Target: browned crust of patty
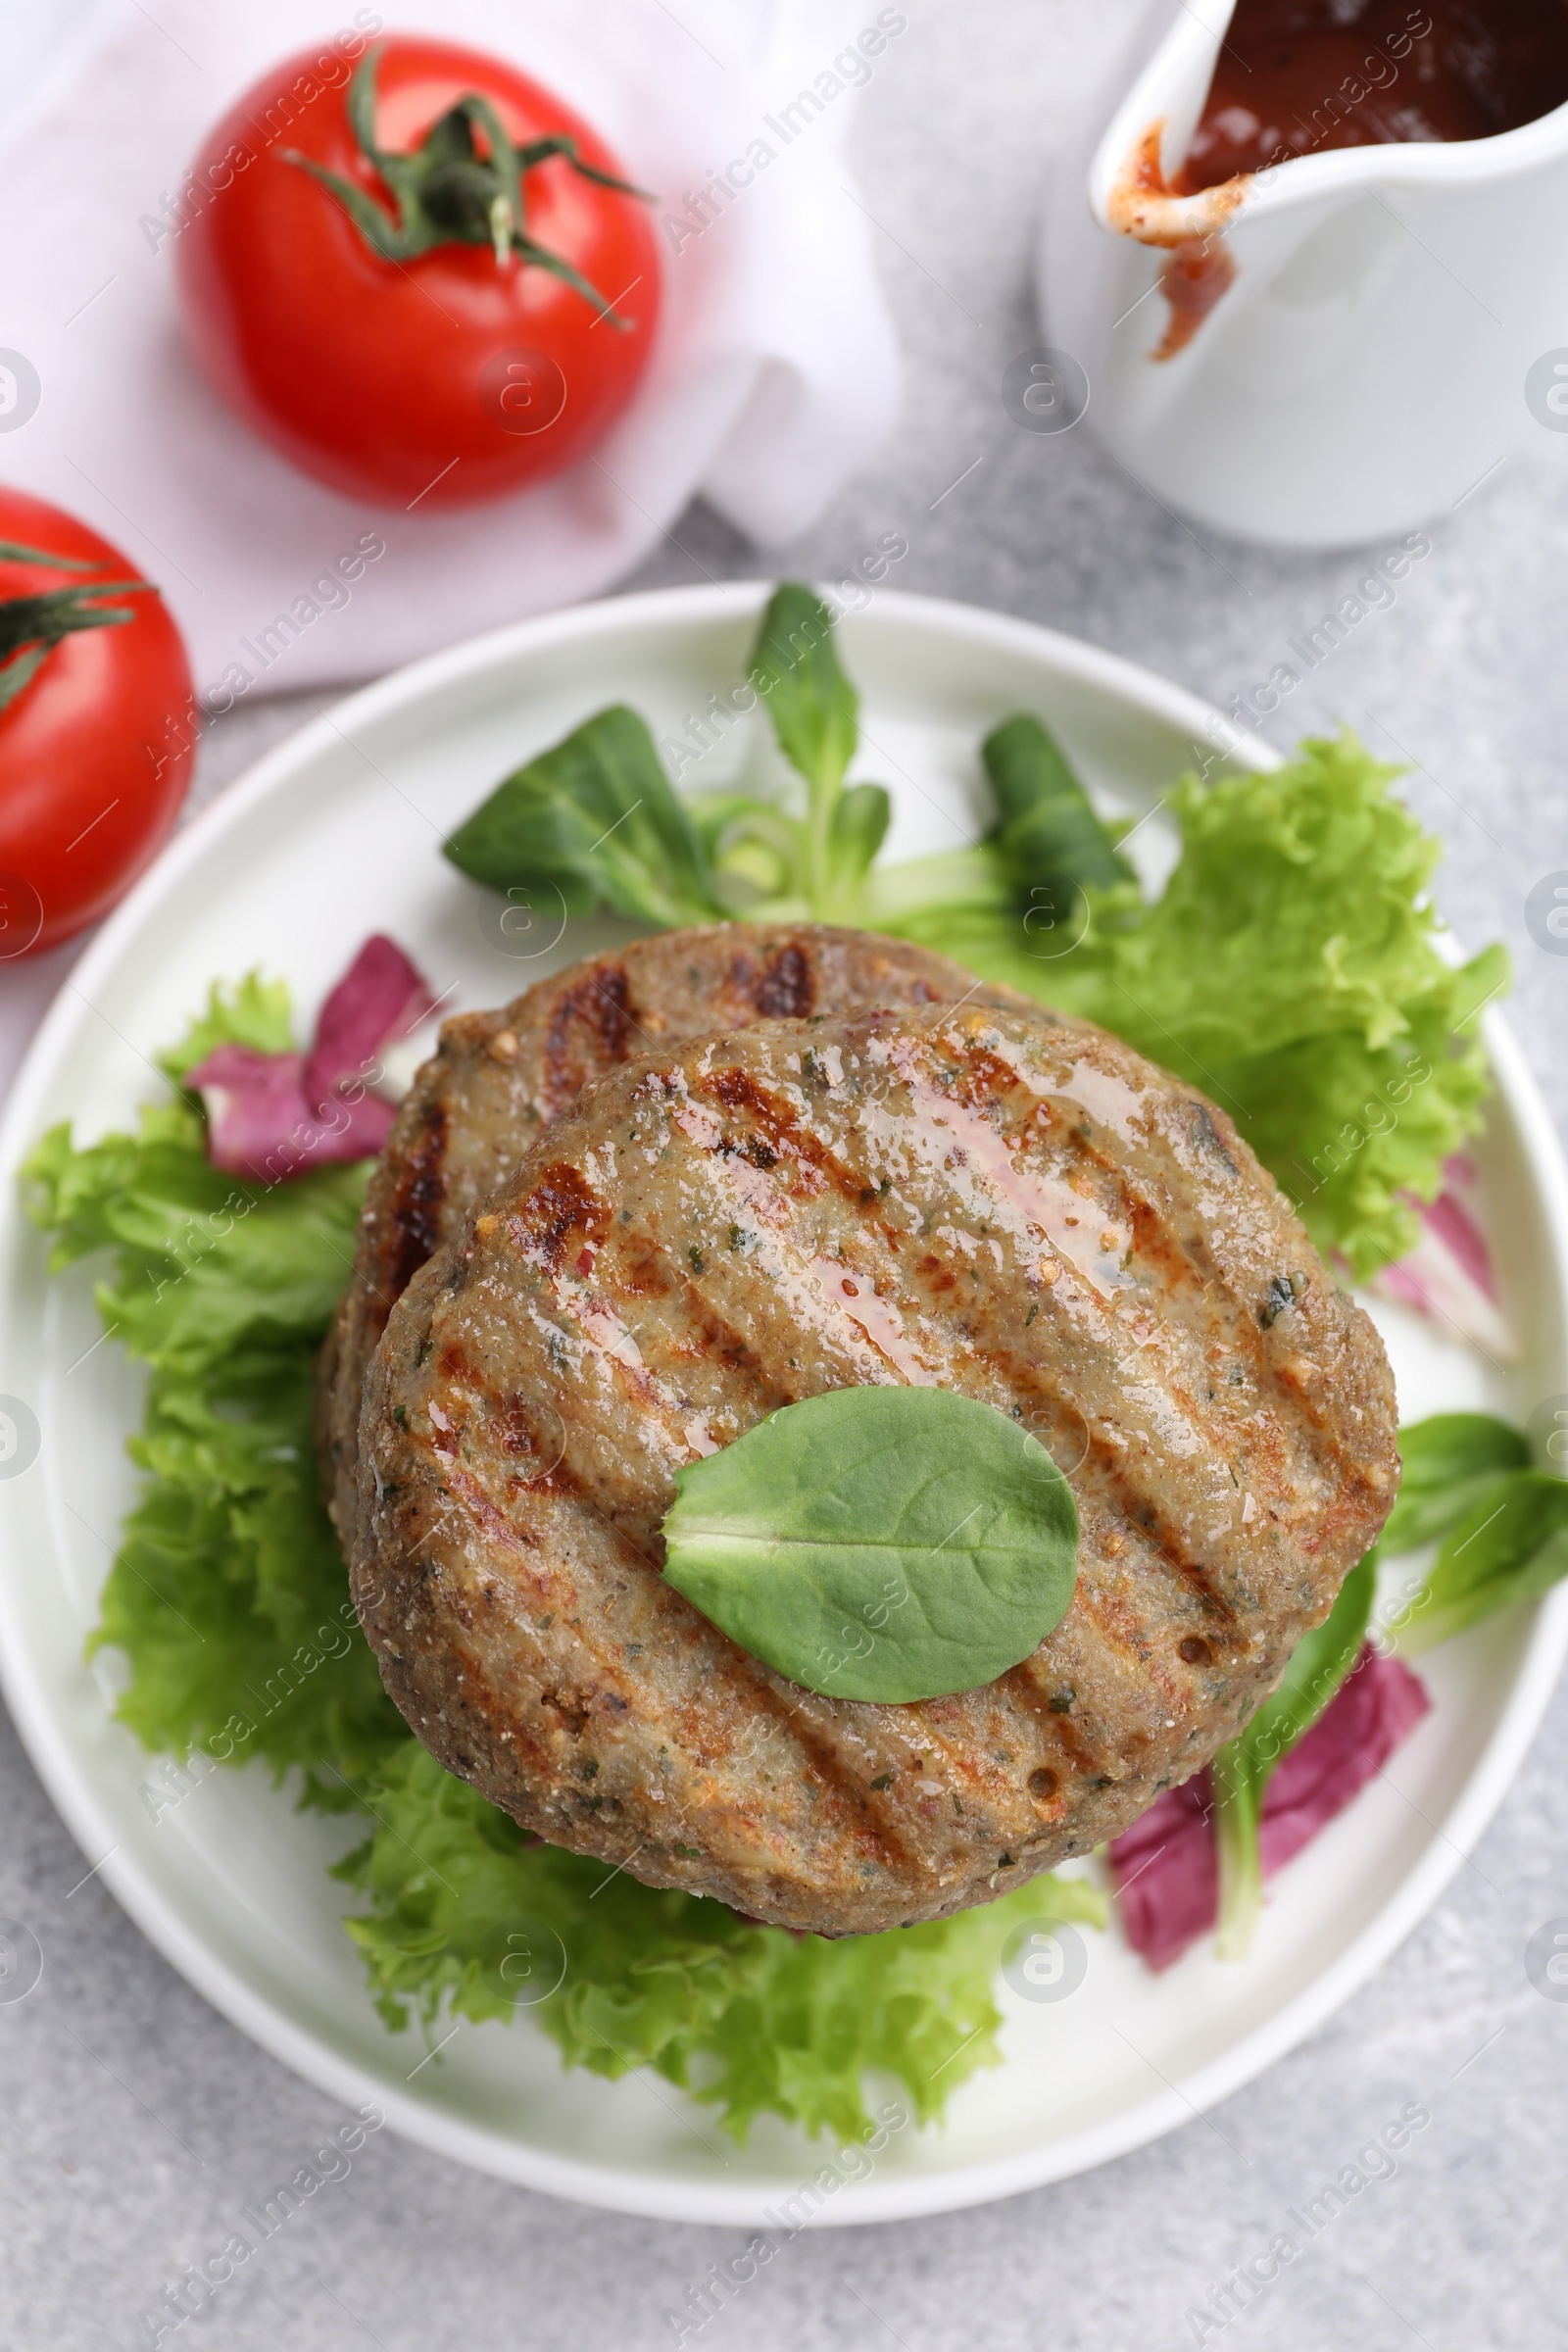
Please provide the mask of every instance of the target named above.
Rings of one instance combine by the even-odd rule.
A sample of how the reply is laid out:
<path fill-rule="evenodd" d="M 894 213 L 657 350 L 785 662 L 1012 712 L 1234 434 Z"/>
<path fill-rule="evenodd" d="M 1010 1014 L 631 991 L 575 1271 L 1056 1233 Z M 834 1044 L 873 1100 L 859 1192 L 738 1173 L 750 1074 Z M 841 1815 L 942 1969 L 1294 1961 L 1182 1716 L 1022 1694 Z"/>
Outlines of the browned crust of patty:
<path fill-rule="evenodd" d="M 658 935 L 570 965 L 495 1010 L 460 1015 L 443 1024 L 438 1051 L 418 1071 L 368 1188 L 352 1278 L 318 1364 L 316 1425 L 323 1493 L 345 1547 L 356 1507 L 358 1428 L 365 1373 L 393 1305 L 417 1271 L 594 1078 L 682 1040 L 769 1018 L 826 1016 L 865 1004 L 902 1005 L 952 1002 L 969 992 L 989 1003 L 1018 1002 L 1007 989 L 985 988 L 952 960 L 906 942 L 832 926 L 732 923 Z"/>
<path fill-rule="evenodd" d="M 1113 1836 L 1245 1722 L 1380 1529 L 1397 1486 L 1393 1383 L 1373 1325 L 1337 1288 L 1282 1196 L 1221 1111 L 1104 1034 L 972 1004 L 957 1010 L 769 1023 L 669 1054 L 594 1086 L 411 1285 L 392 1315 L 366 1384 L 355 1594 L 393 1699 L 439 1759 L 542 1837 L 773 1922 L 832 1935 L 870 1931 L 960 1910 Z M 1083 1528 L 1073 1605 L 1034 1656 L 986 1689 L 920 1705 L 885 1706 L 823 1699 L 746 1656 L 662 1581 L 661 1528 L 678 1467 L 795 1397 L 848 1384 L 937 1381 L 1024 1418 L 1069 1472 Z"/>

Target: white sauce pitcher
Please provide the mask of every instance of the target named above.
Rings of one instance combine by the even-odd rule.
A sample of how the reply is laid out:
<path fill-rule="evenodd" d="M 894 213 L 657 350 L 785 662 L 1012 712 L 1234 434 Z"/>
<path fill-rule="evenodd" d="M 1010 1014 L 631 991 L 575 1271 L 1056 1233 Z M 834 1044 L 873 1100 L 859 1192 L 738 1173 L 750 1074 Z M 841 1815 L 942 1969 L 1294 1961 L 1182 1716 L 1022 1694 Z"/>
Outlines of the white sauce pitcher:
<path fill-rule="evenodd" d="M 1382 144 L 1315 152 L 1184 199 L 1139 187 L 1140 155 L 1174 174 L 1201 110 L 1236 0 L 1158 0 L 1132 50 L 1144 62 L 1089 157 L 1080 146 L 1047 209 L 1040 294 L 1049 339 L 1088 373 L 1088 422 L 1114 456 L 1159 499 L 1229 533 L 1305 547 L 1332 547 L 1401 532 L 1461 503 L 1522 439 L 1546 425 L 1568 430 L 1568 105 L 1503 134 L 1465 142 Z M 1222 239 L 1236 273 L 1185 347 L 1160 359 L 1171 311 L 1159 283 L 1167 253 L 1134 233 Z"/>

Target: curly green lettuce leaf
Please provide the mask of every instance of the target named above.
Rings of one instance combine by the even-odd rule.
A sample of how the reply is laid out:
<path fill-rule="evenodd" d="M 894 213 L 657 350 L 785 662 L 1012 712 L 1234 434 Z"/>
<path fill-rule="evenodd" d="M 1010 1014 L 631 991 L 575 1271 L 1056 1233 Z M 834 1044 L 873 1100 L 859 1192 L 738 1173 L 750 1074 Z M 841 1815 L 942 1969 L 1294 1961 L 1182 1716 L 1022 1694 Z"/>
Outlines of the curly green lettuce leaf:
<path fill-rule="evenodd" d="M 192 1023 L 183 1041 L 158 1057 L 160 1065 L 174 1081 L 180 1081 L 220 1046 L 235 1043 L 269 1054 L 291 1051 L 293 1040 L 290 993 L 285 982 L 266 980 L 255 970 L 229 988 L 219 981 L 211 984 L 207 1011 Z"/>
<path fill-rule="evenodd" d="M 357 1623 L 344 1566 L 312 1475 L 310 1343 L 267 1372 L 218 1379 L 153 1372 L 140 1435 L 128 1444 L 132 1458 L 147 1475 L 105 1587 L 90 1650 L 113 1646 L 124 1653 L 132 1672 L 116 1712 L 147 1749 L 239 1764 L 261 1756 L 279 1780 L 294 1765 L 304 1769 L 306 1800 L 335 1810 L 351 1803 L 353 1784 L 407 1736 Z"/>
<path fill-rule="evenodd" d="M 1269 773 L 1182 780 L 1167 798 L 1181 836 L 1180 857 L 1159 899 L 1142 906 L 1123 887 L 1089 894 L 1088 934 L 1066 954 L 1043 953 L 1018 922 L 933 939 L 982 972 L 1105 1026 L 1222 1104 L 1296 1202 L 1318 1247 L 1339 1251 L 1358 1279 L 1409 1249 L 1418 1228 L 1407 1195 L 1431 1200 L 1441 1187 L 1443 1161 L 1475 1128 L 1489 1082 L 1475 1016 L 1507 983 L 1507 957 L 1495 946 L 1457 969 L 1442 956 L 1427 888 L 1440 848 L 1390 790 L 1395 775 L 1349 735 L 1304 742 L 1294 760 Z"/>
<path fill-rule="evenodd" d="M 370 1912 L 346 1924 L 364 1953 L 382 2018 L 396 2031 L 417 2019 L 430 2032 L 444 2013 L 475 2020 L 512 2016 L 519 2001 L 571 2063 L 612 2079 L 643 2065 L 718 2110 L 737 2139 L 763 2112 L 849 2137 L 866 2125 L 864 2075 L 870 2070 L 897 2078 L 921 2123 L 939 2114 L 956 2083 L 999 2057 L 992 1979 L 1011 1928 L 1034 1916 L 1105 1924 L 1105 1897 L 1087 1881 L 1041 1878 L 995 1903 L 946 1921 L 831 1942 L 752 1925 L 716 1901 L 645 1886 L 610 1866 L 531 1838 L 410 1740 L 387 1763 L 367 1791 L 377 1825 L 367 1843 L 338 1866 L 338 1875 L 370 1898 Z"/>
<path fill-rule="evenodd" d="M 298 1764 L 317 1802 L 345 1803 L 344 1778 L 366 1770 L 403 1733 L 355 1618 L 343 1563 L 316 1488 L 310 1428 L 314 1358 L 352 1262 L 365 1166 L 324 1169 L 269 1189 L 236 1181 L 208 1165 L 200 1111 L 184 1098 L 143 1110 L 139 1131 L 77 1147 L 64 1125 L 46 1135 L 22 1173 L 33 1217 L 56 1235 L 51 1261 L 58 1269 L 93 1251 L 113 1250 L 112 1271 L 94 1293 L 107 1331 L 150 1369 L 142 1427 L 127 1448 L 145 1476 L 105 1587 L 91 1646 L 121 1649 L 131 1670 L 117 1714 L 148 1748 L 240 1763 L 261 1755 L 278 1776 Z M 290 1046 L 286 992 L 252 981 L 212 997 L 207 1014 L 165 1063 L 173 1075 L 230 1038 L 279 1051 Z"/>
<path fill-rule="evenodd" d="M 35 1220 L 54 1232 L 53 1270 L 105 1247 L 118 1251 L 116 1273 L 97 1286 L 96 1298 L 106 1325 L 133 1355 L 165 1372 L 194 1376 L 214 1367 L 269 1363 L 303 1335 L 323 1333 L 352 1264 L 365 1174 L 365 1163 L 319 1168 L 269 1190 L 212 1168 L 204 1153 L 200 1113 L 178 1102 L 145 1110 L 137 1136 L 111 1135 L 88 1147 L 76 1146 L 66 1125 L 47 1133 L 23 1171 Z"/>

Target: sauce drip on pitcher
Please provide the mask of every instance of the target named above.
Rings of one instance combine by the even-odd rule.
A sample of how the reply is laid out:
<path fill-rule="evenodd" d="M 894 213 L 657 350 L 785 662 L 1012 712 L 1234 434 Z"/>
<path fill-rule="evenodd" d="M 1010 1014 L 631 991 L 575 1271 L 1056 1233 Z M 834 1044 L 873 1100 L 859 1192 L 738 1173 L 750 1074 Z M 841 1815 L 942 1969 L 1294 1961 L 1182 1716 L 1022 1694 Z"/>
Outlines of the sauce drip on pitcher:
<path fill-rule="evenodd" d="M 1322 150 L 1397 142 L 1457 142 L 1489 137 L 1533 122 L 1568 100 L 1568 0 L 1238 0 L 1203 110 L 1172 191 L 1191 194 L 1236 176 Z"/>

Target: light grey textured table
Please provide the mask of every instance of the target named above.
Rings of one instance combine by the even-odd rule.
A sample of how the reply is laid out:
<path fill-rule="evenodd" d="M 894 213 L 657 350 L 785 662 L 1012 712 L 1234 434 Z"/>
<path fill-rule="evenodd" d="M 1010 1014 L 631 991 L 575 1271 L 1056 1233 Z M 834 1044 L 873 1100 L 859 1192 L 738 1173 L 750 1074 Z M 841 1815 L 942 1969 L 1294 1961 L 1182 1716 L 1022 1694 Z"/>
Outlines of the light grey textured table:
<path fill-rule="evenodd" d="M 1563 2103 L 1568 2081 L 1568 2011 L 1530 1988 L 1521 1953 L 1536 1925 L 1568 1910 L 1568 1702 L 1560 1699 L 1499 1818 L 1427 1924 L 1330 2026 L 1253 2087 L 1149 2150 L 1061 2187 L 941 2220 L 799 2238 L 735 2307 L 689 2344 L 925 2352 L 958 2343 L 1072 2352 L 1196 2341 L 1185 2314 L 1408 2098 L 1429 2103 L 1434 2124 L 1242 2318 L 1202 2339 L 1270 2347 L 1427 2345 L 1440 2352 L 1559 2341 L 1568 2287 Z M 1004 362 L 1036 337 L 1027 288 L 1044 167 L 1126 14 L 1107 0 L 908 0 L 912 22 L 872 81 L 858 135 L 858 165 L 909 361 L 905 419 L 891 446 L 806 544 L 762 559 L 698 512 L 634 586 L 788 569 L 832 575 L 890 529 L 910 540 L 897 585 L 999 607 L 1083 635 L 1224 702 L 1266 672 L 1364 568 L 1353 557 L 1283 559 L 1227 544 L 1207 553 L 1077 432 L 1054 441 L 1016 430 L 998 400 Z M 68 1898 L 84 1866 L 6 1727 L 0 1730 L 0 1912 L 29 1921 L 48 1956 L 38 1992 L 0 2011 L 0 2342 L 18 2352 L 95 2352 L 149 2340 L 137 2314 L 225 2238 L 240 2206 L 306 2158 L 340 2113 L 242 2038 L 162 1962 L 94 1880 Z M 1568 668 L 1560 655 L 1568 515 L 1568 440 L 1544 432 L 1435 532 L 1435 553 L 1284 706 L 1277 740 L 1349 717 L 1377 748 L 1414 762 L 1410 798 L 1448 847 L 1439 896 L 1465 941 L 1503 937 L 1518 958 L 1512 1017 L 1560 1121 L 1568 1110 L 1567 966 L 1531 942 L 1522 904 L 1540 875 L 1568 863 Z M 625 2352 L 669 2341 L 660 2313 L 744 2233 L 632 2222 L 530 2196 L 427 2156 L 385 2132 L 262 2250 L 190 2331 L 218 2352 L 537 2346 Z M 213 791 L 321 701 L 258 710 L 214 739 L 201 790 Z"/>

